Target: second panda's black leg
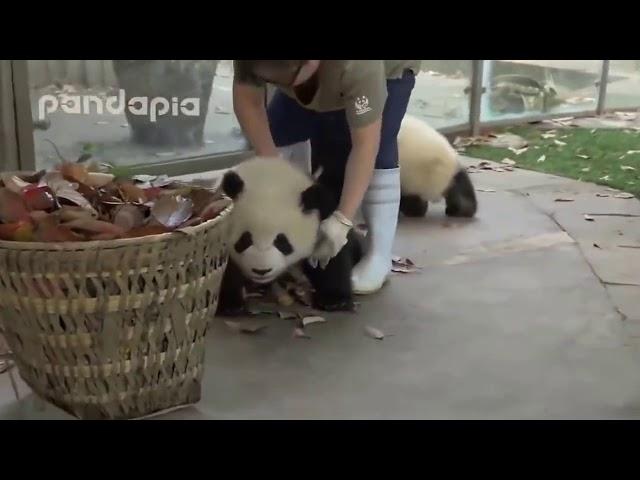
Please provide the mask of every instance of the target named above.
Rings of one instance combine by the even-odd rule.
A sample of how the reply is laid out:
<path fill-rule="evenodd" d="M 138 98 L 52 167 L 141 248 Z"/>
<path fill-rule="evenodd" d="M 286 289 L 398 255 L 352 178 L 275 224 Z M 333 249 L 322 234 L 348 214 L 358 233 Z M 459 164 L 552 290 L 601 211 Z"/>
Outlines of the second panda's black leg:
<path fill-rule="evenodd" d="M 244 288 L 246 281 L 242 273 L 230 258 L 222 278 L 217 309 L 217 315 L 222 316 L 236 316 L 246 314 L 246 306 L 244 298 Z"/>
<path fill-rule="evenodd" d="M 473 217 L 477 210 L 477 201 L 474 187 L 466 170 L 462 168 L 454 177 L 450 186 L 445 194 L 446 206 L 445 214 L 454 217 Z"/>
<path fill-rule="evenodd" d="M 305 261 L 304 266 L 304 271 L 315 290 L 313 300 L 315 308 L 327 311 L 352 311 L 354 307 L 351 280 L 351 275 L 354 264 L 354 256 L 358 259 L 359 247 L 351 236 L 350 239 L 337 256 L 332 259 L 324 270 L 320 267 L 314 268 Z"/>
<path fill-rule="evenodd" d="M 400 210 L 405 216 L 410 217 L 424 217 L 428 209 L 428 202 L 424 201 L 420 196 L 416 195 L 405 195 L 401 196 L 400 205 Z"/>

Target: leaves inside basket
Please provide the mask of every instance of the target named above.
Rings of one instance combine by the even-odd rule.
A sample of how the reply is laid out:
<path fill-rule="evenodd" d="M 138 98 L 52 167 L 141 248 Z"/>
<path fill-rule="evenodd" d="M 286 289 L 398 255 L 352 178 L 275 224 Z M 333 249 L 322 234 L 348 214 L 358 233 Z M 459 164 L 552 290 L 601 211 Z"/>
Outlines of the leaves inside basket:
<path fill-rule="evenodd" d="M 0 175 L 0 240 L 54 242 L 105 240 L 121 238 L 134 238 L 176 231 L 186 227 L 193 227 L 217 217 L 231 204 L 231 200 L 223 196 L 220 192 L 193 185 L 182 184 L 167 177 L 137 176 L 133 178 L 124 177 L 111 166 L 90 162 L 63 162 L 50 171 L 43 171 L 36 173 L 12 173 Z"/>

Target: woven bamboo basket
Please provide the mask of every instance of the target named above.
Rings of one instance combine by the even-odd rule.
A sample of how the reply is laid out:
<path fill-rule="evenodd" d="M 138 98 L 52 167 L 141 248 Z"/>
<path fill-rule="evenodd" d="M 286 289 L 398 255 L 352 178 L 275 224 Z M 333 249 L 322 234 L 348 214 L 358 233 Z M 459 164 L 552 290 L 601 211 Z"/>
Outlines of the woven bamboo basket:
<path fill-rule="evenodd" d="M 21 376 L 37 395 L 80 419 L 132 419 L 196 403 L 200 400 L 207 326 L 216 309 L 221 281 L 227 262 L 227 233 L 232 204 L 215 219 L 183 231 L 132 239 L 59 244 L 10 242 L 0 241 L 0 322 Z"/>

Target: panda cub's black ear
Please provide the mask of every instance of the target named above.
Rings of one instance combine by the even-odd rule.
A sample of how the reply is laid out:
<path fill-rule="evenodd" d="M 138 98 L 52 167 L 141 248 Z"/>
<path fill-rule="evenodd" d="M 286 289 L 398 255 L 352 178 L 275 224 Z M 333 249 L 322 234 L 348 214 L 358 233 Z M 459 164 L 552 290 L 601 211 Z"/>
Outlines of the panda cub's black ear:
<path fill-rule="evenodd" d="M 332 214 L 336 207 L 335 202 L 329 190 L 325 187 L 319 184 L 314 184 L 301 193 L 301 202 L 302 208 L 305 213 L 309 213 L 314 210 L 318 210 L 322 221 L 327 218 Z"/>
<path fill-rule="evenodd" d="M 235 200 L 238 195 L 244 190 L 244 181 L 235 171 L 231 170 L 226 172 L 222 179 L 221 186 L 223 192 L 230 198 Z"/>

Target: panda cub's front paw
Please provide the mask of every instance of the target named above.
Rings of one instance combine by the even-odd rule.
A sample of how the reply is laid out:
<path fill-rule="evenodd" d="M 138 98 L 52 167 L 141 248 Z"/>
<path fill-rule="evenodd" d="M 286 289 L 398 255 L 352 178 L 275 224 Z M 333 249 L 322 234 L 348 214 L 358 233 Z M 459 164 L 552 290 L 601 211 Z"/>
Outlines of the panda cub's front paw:
<path fill-rule="evenodd" d="M 351 312 L 355 311 L 355 306 L 353 300 L 350 296 L 321 294 L 316 292 L 313 298 L 314 308 L 325 311 L 346 311 Z"/>

